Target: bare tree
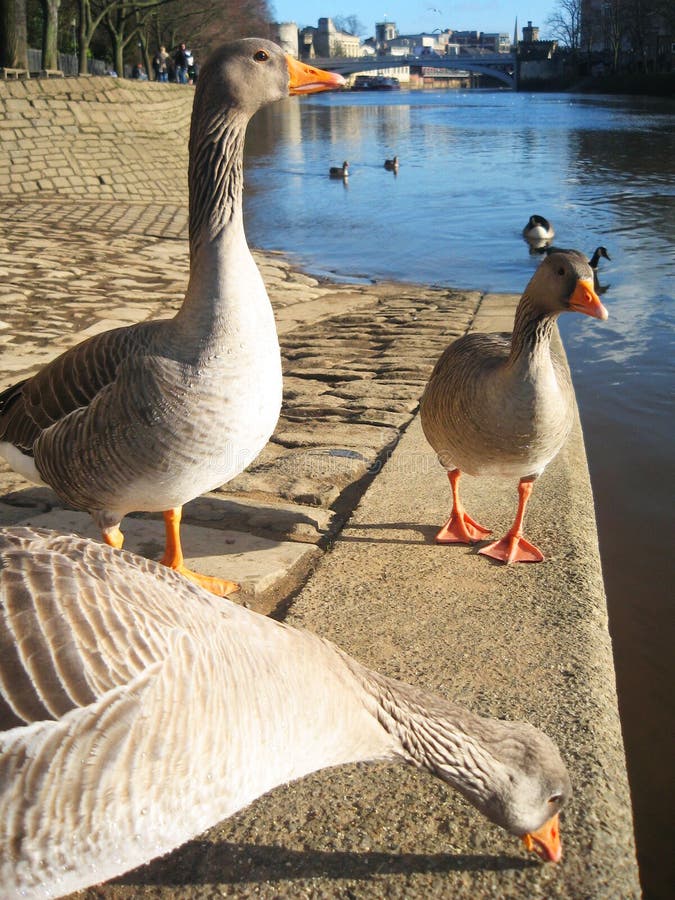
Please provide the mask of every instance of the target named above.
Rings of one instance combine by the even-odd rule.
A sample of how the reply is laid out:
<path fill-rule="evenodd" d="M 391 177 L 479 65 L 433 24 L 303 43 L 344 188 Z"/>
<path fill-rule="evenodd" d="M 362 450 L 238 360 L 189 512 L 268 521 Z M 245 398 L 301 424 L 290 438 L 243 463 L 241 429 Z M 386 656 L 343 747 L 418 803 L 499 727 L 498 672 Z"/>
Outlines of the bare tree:
<path fill-rule="evenodd" d="M 43 13 L 42 40 L 42 67 L 45 69 L 58 69 L 58 19 L 61 0 L 40 0 Z"/>
<path fill-rule="evenodd" d="M 572 50 L 577 50 L 581 47 L 582 0 L 557 0 L 557 6 L 547 18 L 545 23 L 551 36 L 558 40 L 560 44 Z"/>
<path fill-rule="evenodd" d="M 356 14 L 351 14 L 349 15 L 338 15 L 333 17 L 333 21 L 337 29 L 351 35 L 360 36 L 365 33 L 365 28 L 363 24 Z"/>

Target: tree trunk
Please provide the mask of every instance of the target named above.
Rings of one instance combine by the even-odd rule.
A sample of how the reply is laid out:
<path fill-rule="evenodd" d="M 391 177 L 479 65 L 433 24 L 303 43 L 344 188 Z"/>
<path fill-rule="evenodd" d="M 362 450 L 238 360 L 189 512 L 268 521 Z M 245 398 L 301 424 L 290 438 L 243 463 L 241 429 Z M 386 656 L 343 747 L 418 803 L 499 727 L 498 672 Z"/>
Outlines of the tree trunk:
<path fill-rule="evenodd" d="M 91 18 L 89 0 L 79 0 L 78 5 L 77 27 L 78 31 L 78 46 L 79 68 L 79 75 L 88 75 L 88 55 L 90 36 L 91 32 L 89 27 Z"/>
<path fill-rule="evenodd" d="M 58 15 L 61 0 L 41 0 L 43 12 L 42 62 L 42 69 L 58 69 Z"/>
<path fill-rule="evenodd" d="M 27 48 L 26 0 L 0 0 L 0 63 L 3 67 L 28 69 Z"/>

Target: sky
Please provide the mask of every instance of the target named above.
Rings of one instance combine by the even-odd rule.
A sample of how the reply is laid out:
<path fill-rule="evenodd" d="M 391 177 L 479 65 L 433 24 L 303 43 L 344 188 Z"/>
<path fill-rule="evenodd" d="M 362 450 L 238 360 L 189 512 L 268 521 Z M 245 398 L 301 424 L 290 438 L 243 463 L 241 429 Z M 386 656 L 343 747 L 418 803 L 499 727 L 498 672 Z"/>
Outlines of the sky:
<path fill-rule="evenodd" d="M 365 28 L 363 38 L 373 36 L 375 22 L 394 21 L 400 34 L 431 32 L 435 29 L 474 30 L 489 32 L 503 32 L 513 35 L 515 19 L 518 18 L 518 38 L 522 37 L 521 28 L 530 20 L 541 28 L 540 37 L 544 37 L 544 21 L 556 6 L 556 0 L 472 0 L 468 2 L 449 2 L 445 0 L 319 0 L 269 0 L 275 12 L 275 21 L 294 21 L 299 26 L 316 25 L 319 17 L 328 17 L 356 15 Z"/>

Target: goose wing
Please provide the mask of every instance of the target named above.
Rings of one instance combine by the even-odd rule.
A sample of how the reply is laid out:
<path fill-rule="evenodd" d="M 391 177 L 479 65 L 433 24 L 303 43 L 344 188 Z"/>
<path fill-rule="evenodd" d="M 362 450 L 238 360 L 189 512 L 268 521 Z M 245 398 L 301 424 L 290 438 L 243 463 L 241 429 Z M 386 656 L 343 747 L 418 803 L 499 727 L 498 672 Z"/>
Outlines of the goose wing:
<path fill-rule="evenodd" d="M 36 440 L 42 432 L 77 409 L 86 408 L 103 389 L 115 381 L 122 360 L 147 348 L 162 321 L 142 323 L 110 330 L 93 337 L 64 352 L 33 376 L 10 387 L 0 394 L 0 440 L 11 443 L 30 456 Z"/>
<path fill-rule="evenodd" d="M 37 529 L 17 528 L 0 533 L 0 731 L 44 720 L 57 720 L 78 708 L 85 708 L 95 703 L 112 690 L 123 689 L 135 678 L 166 661 L 173 633 L 189 631 L 201 618 L 227 614 L 213 608 L 207 595 L 170 570 L 128 552 L 113 552 L 106 546 L 71 535 L 62 535 Z"/>

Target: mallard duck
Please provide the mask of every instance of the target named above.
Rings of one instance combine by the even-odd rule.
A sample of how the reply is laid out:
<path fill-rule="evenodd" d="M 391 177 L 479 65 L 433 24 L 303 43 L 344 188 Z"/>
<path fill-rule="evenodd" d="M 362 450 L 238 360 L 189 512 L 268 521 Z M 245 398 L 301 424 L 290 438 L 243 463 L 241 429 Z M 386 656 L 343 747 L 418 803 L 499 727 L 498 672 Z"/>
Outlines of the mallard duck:
<path fill-rule="evenodd" d="M 349 174 L 349 164 L 346 160 L 341 167 L 330 167 L 329 172 L 329 177 L 336 179 L 344 179 L 348 178 Z"/>
<path fill-rule="evenodd" d="M 236 41 L 216 51 L 202 69 L 195 93 L 189 148 L 189 210 L 190 278 L 183 305 L 174 318 L 137 324 L 102 333 L 65 352 L 33 376 L 0 393 L 0 452 L 14 469 L 32 481 L 49 485 L 68 505 L 90 512 L 108 544 L 122 547 L 121 519 L 130 511 L 163 511 L 166 524 L 166 549 L 163 562 L 222 595 L 237 589 L 236 583 L 192 573 L 184 565 L 179 533 L 181 508 L 187 501 L 232 479 L 256 457 L 272 433 L 280 411 L 282 382 L 279 346 L 269 298 L 246 241 L 242 213 L 244 135 L 248 120 L 262 106 L 291 94 L 303 94 L 339 86 L 345 79 L 293 60 L 271 42 L 255 38 Z"/>
<path fill-rule="evenodd" d="M 398 157 L 395 156 L 391 159 L 385 159 L 384 163 L 384 167 L 386 170 L 393 171 L 397 172 L 399 167 Z"/>
<path fill-rule="evenodd" d="M 531 216 L 523 230 L 523 236 L 525 240 L 536 248 L 540 248 L 551 242 L 555 235 L 554 229 L 550 222 L 544 217 L 536 214 Z"/>
<path fill-rule="evenodd" d="M 526 723 L 486 718 L 422 689 L 393 680 L 367 668 L 324 639 L 279 623 L 212 595 L 155 562 L 79 537 L 29 528 L 0 529 L 0 638 L 5 678 L 0 679 L 0 715 L 4 732 L 0 748 L 0 873 L 4 897 L 56 897 L 114 877 L 176 847 L 238 811 L 266 792 L 324 767 L 374 759 L 406 763 L 429 772 L 458 791 L 482 813 L 550 862 L 561 859 L 558 813 L 570 794 L 569 776 L 557 749 L 546 735 Z"/>
<path fill-rule="evenodd" d="M 593 272 L 585 255 L 575 250 L 563 250 L 545 257 L 526 287 L 517 307 L 512 335 L 470 333 L 451 344 L 438 359 L 421 400 L 421 422 L 426 437 L 447 470 L 453 494 L 453 509 L 450 517 L 435 537 L 438 543 L 470 543 L 481 540 L 492 532 L 469 517 L 459 499 L 459 482 L 461 471 L 471 475 L 494 475 L 519 478 L 519 503 L 515 521 L 504 538 L 483 548 L 478 552 L 504 562 L 536 562 L 544 559 L 542 552 L 523 537 L 522 524 L 533 483 L 562 447 L 573 425 L 574 394 L 566 363 L 551 351 L 550 341 L 555 321 L 560 313 L 571 310 L 604 320 L 609 315 L 593 289 Z"/>

